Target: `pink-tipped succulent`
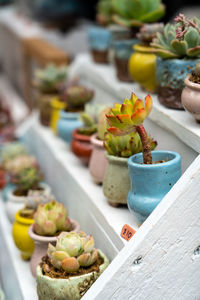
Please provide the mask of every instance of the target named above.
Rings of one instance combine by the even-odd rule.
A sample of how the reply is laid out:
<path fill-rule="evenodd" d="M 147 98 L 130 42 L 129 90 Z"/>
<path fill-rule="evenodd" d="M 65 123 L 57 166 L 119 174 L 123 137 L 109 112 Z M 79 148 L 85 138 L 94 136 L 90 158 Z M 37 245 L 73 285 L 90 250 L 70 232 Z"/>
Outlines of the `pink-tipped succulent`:
<path fill-rule="evenodd" d="M 87 267 L 93 265 L 96 261 L 98 257 L 98 250 L 94 246 L 94 239 L 92 235 L 88 236 L 83 232 L 76 233 L 72 232 L 63 232 L 59 237 L 57 243 L 55 247 L 51 244 L 49 244 L 48 249 L 48 255 L 52 264 L 55 268 L 63 270 L 69 273 L 77 272 L 80 267 Z"/>
<path fill-rule="evenodd" d="M 130 99 L 125 99 L 123 104 L 116 103 L 114 108 L 111 109 L 111 113 L 108 115 L 106 115 L 108 123 L 111 127 L 107 130 L 112 134 L 118 136 L 122 136 L 130 133 L 136 131 L 140 136 L 142 144 L 143 160 L 144 164 L 151 164 L 152 162 L 151 149 L 149 141 L 148 136 L 142 124 L 151 111 L 152 107 L 152 99 L 150 95 L 145 96 L 145 104 L 140 98 L 139 100 L 133 92 Z"/>
<path fill-rule="evenodd" d="M 36 212 L 34 215 L 34 221 L 33 228 L 35 233 L 39 235 L 46 236 L 53 236 L 57 234 L 58 232 L 71 230 L 71 223 L 69 218 L 68 217 L 68 213 L 67 208 L 63 205 L 65 204 L 54 201 L 51 201 L 51 202 L 44 204 L 39 204 Z"/>
<path fill-rule="evenodd" d="M 33 167 L 37 167 L 37 161 L 35 157 L 27 154 L 19 156 L 14 159 L 7 162 L 6 167 L 7 171 L 12 175 L 10 176 L 18 176 L 20 172 L 22 172 L 24 169 Z"/>

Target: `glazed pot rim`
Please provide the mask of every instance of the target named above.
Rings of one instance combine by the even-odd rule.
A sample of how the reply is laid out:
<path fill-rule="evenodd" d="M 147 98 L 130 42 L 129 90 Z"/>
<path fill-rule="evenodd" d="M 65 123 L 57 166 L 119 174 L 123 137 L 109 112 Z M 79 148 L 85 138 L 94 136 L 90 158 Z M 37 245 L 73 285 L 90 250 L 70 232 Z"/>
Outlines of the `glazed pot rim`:
<path fill-rule="evenodd" d="M 181 161 L 181 157 L 180 154 L 174 151 L 157 150 L 155 151 L 151 151 L 152 155 L 153 153 L 158 154 L 162 154 L 167 156 L 168 155 L 173 155 L 174 157 L 170 160 L 162 163 L 154 164 L 143 164 L 136 162 L 132 161 L 137 157 L 143 156 L 143 152 L 134 155 L 129 158 L 128 161 L 128 166 L 140 169 L 156 169 L 164 167 L 170 166 Z"/>
<path fill-rule="evenodd" d="M 57 97 L 56 97 L 52 99 L 51 102 L 51 106 L 56 109 L 64 109 L 66 107 L 66 103 L 62 102 L 64 101 L 59 101 L 61 100 Z"/>
<path fill-rule="evenodd" d="M 189 80 L 191 74 L 187 75 L 187 76 L 184 81 L 185 85 L 190 88 L 196 89 L 200 91 L 200 84 L 196 83 L 193 82 Z"/>
<path fill-rule="evenodd" d="M 44 243 L 52 242 L 56 242 L 59 236 L 60 235 L 56 236 L 43 236 L 36 234 L 33 230 L 33 225 L 34 221 L 31 226 L 29 228 L 28 233 L 29 235 L 34 241 L 39 242 L 46 242 Z M 72 225 L 72 230 L 70 231 L 78 232 L 80 230 L 80 226 L 78 222 L 73 219 L 70 218 L 70 221 Z"/>
<path fill-rule="evenodd" d="M 30 219 L 20 216 L 20 211 L 18 211 L 15 216 L 15 220 L 20 223 L 23 224 L 28 225 L 32 225 L 34 223 L 34 219 Z"/>
<path fill-rule="evenodd" d="M 151 50 L 151 47 L 149 46 L 144 46 L 139 44 L 135 44 L 133 47 L 134 50 L 141 53 L 146 53 L 150 54 L 155 55 Z"/>
<path fill-rule="evenodd" d="M 64 282 L 71 282 L 75 281 L 80 278 L 86 278 L 92 274 L 99 274 L 96 271 L 93 271 L 89 273 L 77 276 L 74 276 L 67 279 L 61 278 L 52 278 L 48 276 L 42 274 L 42 271 L 40 265 L 38 265 L 36 271 L 36 278 L 41 277 L 51 282 L 51 281 L 53 282 L 58 280 Z M 106 255 L 99 249 L 98 248 L 98 252 L 100 256 L 100 257 L 104 259 L 104 262 L 100 265 L 99 269 L 100 269 L 99 275 L 100 273 L 101 275 L 101 271 L 105 269 L 109 264 L 109 261 Z"/>
<path fill-rule="evenodd" d="M 75 129 L 72 133 L 72 135 L 75 141 L 76 140 L 82 141 L 90 143 L 91 139 L 91 135 L 87 135 L 81 134 L 79 133 L 79 129 Z"/>
<path fill-rule="evenodd" d="M 108 160 L 111 161 L 119 163 L 127 163 L 129 158 L 114 156 L 115 155 L 111 155 L 106 152 L 106 154 L 105 155 Z"/>
<path fill-rule="evenodd" d="M 60 117 L 66 119 L 70 119 L 77 120 L 79 118 L 80 114 L 79 112 L 67 112 L 62 109 L 61 111 L 60 109 Z"/>
<path fill-rule="evenodd" d="M 96 133 L 92 135 L 91 138 L 91 143 L 98 147 L 103 148 L 104 148 L 103 144 L 104 142 L 102 140 L 98 139 L 98 133 Z"/>
<path fill-rule="evenodd" d="M 188 57 L 184 58 L 171 58 L 165 59 L 161 57 L 156 55 L 156 60 L 165 61 L 167 61 L 171 63 L 172 61 L 176 61 L 178 63 L 186 62 L 190 61 L 191 62 L 196 62 L 200 60 L 198 59 L 193 58 L 193 59 Z"/>

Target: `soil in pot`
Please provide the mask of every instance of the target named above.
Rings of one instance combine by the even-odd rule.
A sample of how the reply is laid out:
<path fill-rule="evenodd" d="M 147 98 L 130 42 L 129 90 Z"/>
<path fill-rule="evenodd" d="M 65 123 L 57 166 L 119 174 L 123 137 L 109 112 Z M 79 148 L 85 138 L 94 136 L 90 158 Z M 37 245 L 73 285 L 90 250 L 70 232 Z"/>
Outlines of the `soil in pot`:
<path fill-rule="evenodd" d="M 49 276 L 49 277 L 53 278 L 68 279 L 71 277 L 79 276 L 91 273 L 91 272 L 95 272 L 99 273 L 100 271 L 100 267 L 104 262 L 103 258 L 99 256 L 96 262 L 92 265 L 88 267 L 80 267 L 78 271 L 77 272 L 69 273 L 63 270 L 59 270 L 54 267 L 51 263 L 48 256 L 47 255 L 42 258 L 42 263 L 41 261 L 40 266 L 42 269 L 43 275 Z"/>
<path fill-rule="evenodd" d="M 27 196 L 29 191 L 27 191 L 29 190 L 25 191 L 19 189 L 17 189 L 12 193 L 16 196 L 20 196 L 19 197 L 23 196 L 26 197 Z M 31 188 L 34 190 L 39 190 L 40 191 L 45 189 L 41 187 L 36 187 L 38 188 Z"/>

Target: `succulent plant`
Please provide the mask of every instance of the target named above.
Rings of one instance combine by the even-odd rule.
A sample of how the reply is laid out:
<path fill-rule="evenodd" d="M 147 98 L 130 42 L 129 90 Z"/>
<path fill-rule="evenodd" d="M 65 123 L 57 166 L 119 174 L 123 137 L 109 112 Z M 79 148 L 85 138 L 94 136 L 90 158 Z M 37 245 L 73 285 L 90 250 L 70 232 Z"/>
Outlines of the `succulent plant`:
<path fill-rule="evenodd" d="M 2 163 L 5 167 L 7 163 L 12 160 L 19 156 L 23 155 L 27 155 L 27 150 L 23 144 L 19 142 L 11 142 L 13 143 L 8 143 L 3 146 L 1 150 L 1 157 Z"/>
<path fill-rule="evenodd" d="M 114 108 L 112 108 L 110 114 L 106 115 L 108 122 L 108 124 L 112 127 L 108 128 L 108 132 L 116 136 L 122 136 L 136 131 L 139 135 L 141 140 L 142 145 L 143 157 L 144 164 L 152 164 L 151 148 L 148 136 L 142 124 L 151 111 L 152 107 L 152 100 L 149 94 L 145 98 L 145 106 L 141 99 L 138 99 L 136 95 L 133 92 L 130 99 L 125 99 L 123 104 L 116 103 Z"/>
<path fill-rule="evenodd" d="M 15 183 L 18 187 L 18 191 L 19 190 L 24 193 L 22 194 L 27 194 L 29 190 L 37 190 L 42 179 L 41 173 L 40 172 L 37 168 L 33 167 L 23 169 L 15 178 Z"/>
<path fill-rule="evenodd" d="M 33 228 L 35 233 L 39 235 L 46 236 L 53 236 L 57 233 L 61 231 L 64 231 L 71 230 L 71 223 L 68 217 L 68 213 L 67 209 L 64 205 L 63 203 L 59 203 L 55 201 L 51 201 L 51 202 L 44 204 L 40 204 L 38 205 L 36 213 L 34 215 L 34 223 Z"/>
<path fill-rule="evenodd" d="M 97 5 L 97 14 L 96 18 L 98 23 L 103 26 L 105 26 L 112 22 L 112 17 L 113 9 L 112 0 L 99 0 L 98 4 Z"/>
<path fill-rule="evenodd" d="M 105 133 L 107 132 L 108 125 L 106 115 L 107 114 L 110 112 L 110 108 L 107 107 L 107 108 L 100 113 L 98 120 L 97 130 L 99 139 L 103 141 L 105 137 Z"/>
<path fill-rule="evenodd" d="M 48 255 L 53 266 L 58 269 L 63 270 L 69 273 L 77 272 L 80 267 L 87 267 L 93 265 L 97 261 L 98 257 L 98 250 L 94 246 L 94 239 L 91 235 L 88 236 L 83 232 L 76 233 L 72 232 L 68 233 L 64 232 L 58 237 L 57 243 L 55 247 L 49 243 L 48 250 Z"/>
<path fill-rule="evenodd" d="M 73 84 L 71 85 L 63 86 L 60 90 L 61 94 L 60 96 L 62 101 L 66 102 L 67 106 L 66 110 L 69 111 L 76 111 L 83 110 L 84 106 L 86 103 L 91 101 L 94 95 L 94 91 L 91 90 L 79 84 Z"/>
<path fill-rule="evenodd" d="M 46 190 L 29 190 L 28 194 L 26 198 L 26 207 L 35 210 L 38 206 L 40 204 L 45 204 L 50 202 L 54 200 L 55 200 L 53 196 L 45 191 Z"/>
<path fill-rule="evenodd" d="M 36 69 L 34 82 L 36 87 L 43 92 L 53 92 L 57 90 L 57 86 L 66 80 L 68 71 L 66 66 L 62 66 L 58 67 L 53 64 L 49 64 L 48 66 L 43 69 L 37 70 Z"/>
<path fill-rule="evenodd" d="M 130 27 L 130 26 L 139 27 L 143 25 L 145 23 L 151 23 L 155 22 L 161 18 L 165 13 L 165 7 L 161 2 L 161 0 L 113 0 L 112 2 L 115 13 L 113 16 L 113 21 L 120 25 Z"/>
<path fill-rule="evenodd" d="M 98 104 L 91 104 L 93 105 L 88 104 L 85 106 L 85 110 L 84 112 L 80 114 L 80 118 L 83 124 L 83 127 L 78 129 L 80 134 L 89 135 L 95 134 L 97 130 L 97 126 L 98 118 L 101 112 L 105 107 L 104 105 Z"/>
<path fill-rule="evenodd" d="M 143 43 L 141 44 L 149 45 L 156 36 L 157 34 L 157 32 L 162 33 L 163 33 L 164 29 L 164 24 L 162 23 L 154 23 L 152 24 L 145 24 L 140 28 L 139 33 L 136 34 L 137 38 Z"/>
<path fill-rule="evenodd" d="M 151 44 L 152 48 L 152 52 L 161 57 L 165 59 L 172 58 L 192 57 L 190 58 L 200 57 L 200 19 L 196 18 L 191 19 L 187 20 L 183 14 L 179 14 L 175 19 L 176 24 L 167 24 L 164 28 L 164 34 L 158 33 L 156 37 Z"/>
<path fill-rule="evenodd" d="M 122 136 L 115 136 L 109 133 L 106 133 L 105 136 L 104 146 L 107 151 L 109 155 L 111 155 L 119 157 L 123 157 L 127 158 L 137 153 L 142 152 L 142 145 L 140 137 L 138 133 L 137 132 L 133 132 L 129 134 Z M 157 144 L 156 140 L 155 142 L 151 137 L 148 137 L 150 144 L 151 151 L 152 150 L 154 150 Z"/>
<path fill-rule="evenodd" d="M 16 176 L 24 169 L 31 167 L 37 167 L 37 161 L 35 157 L 27 154 L 25 155 L 18 156 L 12 160 L 9 160 L 6 164 L 6 169 L 12 176 Z"/>

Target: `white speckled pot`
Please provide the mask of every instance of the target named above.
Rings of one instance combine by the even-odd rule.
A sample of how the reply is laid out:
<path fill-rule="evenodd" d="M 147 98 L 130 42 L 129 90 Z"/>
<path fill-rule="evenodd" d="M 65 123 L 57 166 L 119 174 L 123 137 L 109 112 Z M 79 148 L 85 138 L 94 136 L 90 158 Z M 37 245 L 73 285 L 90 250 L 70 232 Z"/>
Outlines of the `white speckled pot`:
<path fill-rule="evenodd" d="M 103 183 L 103 191 L 110 205 L 114 206 L 118 206 L 120 204 L 125 204 L 127 203 L 127 199 L 128 193 L 130 189 L 130 179 L 128 169 L 128 163 L 127 165 L 128 158 L 116 157 L 117 156 L 107 155 L 106 157 L 108 161 L 108 164 L 106 169 L 104 178 Z"/>
<path fill-rule="evenodd" d="M 31 225 L 29 229 L 28 233 L 31 239 L 34 241 L 35 247 L 33 254 L 31 258 L 30 264 L 31 272 L 34 277 L 36 276 L 36 268 L 37 266 L 40 262 L 42 257 L 47 253 L 48 245 L 50 243 L 54 245 L 55 245 L 58 237 L 54 236 L 55 237 L 45 236 L 41 236 L 37 234 L 33 231 L 33 225 Z M 72 231 L 77 232 L 80 230 L 80 226 L 78 222 L 74 220 L 70 219 L 72 226 Z"/>
<path fill-rule="evenodd" d="M 36 276 L 37 286 L 38 300 L 51 300 L 49 299 L 57 300 L 79 300 L 87 291 L 90 287 L 104 270 L 105 270 L 109 263 L 108 259 L 99 249 L 98 251 L 100 256 L 104 259 L 104 263 L 100 267 L 100 273 L 92 272 L 84 275 L 68 278 L 70 279 L 55 279 L 42 275 L 42 271 L 40 266 L 37 266 L 37 272 Z"/>
<path fill-rule="evenodd" d="M 17 212 L 18 211 L 23 208 L 26 202 L 26 196 L 15 196 L 14 193 L 13 193 L 16 188 L 17 187 L 14 187 L 8 191 L 6 206 L 6 211 L 8 218 L 12 224 L 15 220 L 15 216 Z M 50 194 L 51 192 L 51 188 L 45 183 L 41 183 L 40 186 L 45 190 L 47 194 Z"/>

